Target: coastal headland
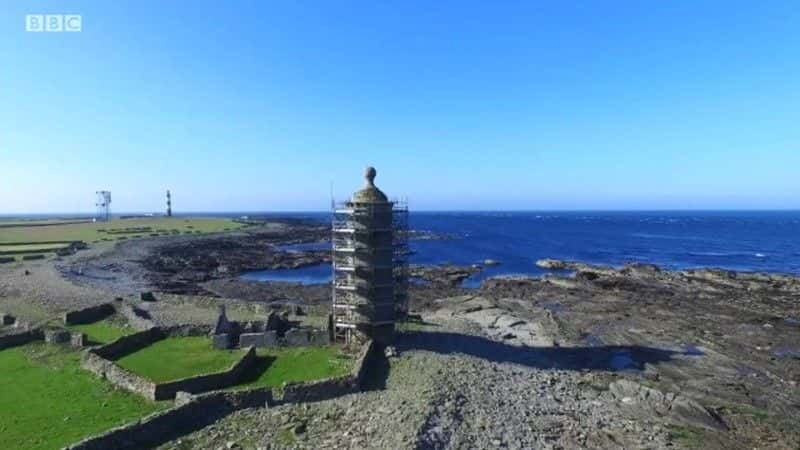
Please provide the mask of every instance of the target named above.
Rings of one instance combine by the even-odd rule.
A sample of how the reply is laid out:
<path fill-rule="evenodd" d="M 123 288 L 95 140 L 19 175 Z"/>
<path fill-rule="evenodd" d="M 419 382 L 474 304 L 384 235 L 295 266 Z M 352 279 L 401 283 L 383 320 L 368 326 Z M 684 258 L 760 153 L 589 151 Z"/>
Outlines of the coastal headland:
<path fill-rule="evenodd" d="M 241 410 L 164 444 L 160 448 L 321 448 L 336 445 L 346 448 L 776 448 L 800 448 L 800 279 L 791 275 L 746 273 L 711 269 L 667 271 L 651 265 L 599 266 L 573 261 L 540 261 L 540 266 L 553 271 L 542 277 L 498 277 L 486 279 L 478 288 L 464 288 L 461 282 L 482 267 L 412 266 L 411 317 L 401 325 L 396 350 L 372 368 L 368 391 L 319 402 Z M 246 320 L 275 311 L 289 310 L 295 320 L 316 324 L 324 322 L 330 302 L 330 286 L 244 280 L 240 276 L 249 271 L 306 267 L 330 262 L 329 250 L 284 250 L 285 245 L 326 241 L 331 231 L 325 224 L 295 219 L 268 218 L 243 224 L 206 222 L 202 228 L 126 224 L 123 228 L 142 228 L 125 239 L 110 239 L 107 235 L 121 220 L 79 235 L 39 237 L 37 241 L 85 241 L 86 247 L 37 259 L 0 264 L 0 312 L 33 322 L 47 322 L 70 310 L 105 303 L 118 297 L 137 302 L 143 293 L 151 293 L 155 301 L 140 302 L 155 325 L 211 324 L 223 303 L 232 319 Z M 28 244 L 38 229 L 13 239 Z M 0 336 L 11 331 L 0 324 Z M 419 239 L 437 238 L 420 232 Z"/>

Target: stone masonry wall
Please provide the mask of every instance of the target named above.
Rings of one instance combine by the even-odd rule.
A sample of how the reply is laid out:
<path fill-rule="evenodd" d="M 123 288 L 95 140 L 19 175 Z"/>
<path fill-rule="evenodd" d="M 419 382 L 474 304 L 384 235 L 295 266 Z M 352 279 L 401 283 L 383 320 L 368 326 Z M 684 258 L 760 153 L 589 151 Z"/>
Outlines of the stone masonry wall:
<path fill-rule="evenodd" d="M 225 371 L 197 376 L 160 384 L 122 368 L 112 361 L 137 351 L 168 337 L 207 335 L 211 327 L 189 325 L 164 328 L 153 328 L 121 338 L 104 346 L 89 350 L 82 361 L 82 367 L 110 381 L 120 387 L 141 395 L 151 400 L 161 400 L 172 399 L 178 391 L 197 393 L 226 387 L 235 384 L 239 379 L 257 360 L 254 348 L 250 347 L 242 358 Z"/>
<path fill-rule="evenodd" d="M 378 356 L 381 350 L 375 341 L 371 340 L 364 344 L 357 357 L 351 374 L 355 378 L 360 389 L 363 385 L 366 374 L 373 359 Z"/>
<path fill-rule="evenodd" d="M 58 344 L 70 342 L 71 338 L 71 334 L 70 331 L 62 329 L 47 329 L 44 333 L 45 342 L 49 344 Z"/>
<path fill-rule="evenodd" d="M 181 395 L 180 402 L 176 401 L 176 406 L 170 409 L 114 429 L 100 435 L 88 438 L 65 449 L 66 450 L 103 450 L 112 448 L 116 450 L 129 450 L 155 447 L 209 425 L 234 412 L 241 409 L 265 407 L 274 403 L 272 390 L 267 388 L 232 392 L 220 391 L 200 395 L 193 397 L 189 394 Z M 351 373 L 344 377 L 308 383 L 294 383 L 285 388 L 281 403 L 316 401 L 359 391 L 371 359 L 378 353 L 378 347 L 370 340 L 360 350 Z"/>
<path fill-rule="evenodd" d="M 329 399 L 352 393 L 358 392 L 358 386 L 356 380 L 350 376 L 343 376 L 345 377 L 332 378 L 310 382 L 288 384 L 284 387 L 282 401 L 286 403 L 295 403 L 320 401 Z"/>
<path fill-rule="evenodd" d="M 96 354 L 96 350 L 90 350 L 83 354 L 81 362 L 81 367 L 109 381 L 117 386 L 138 394 L 150 400 L 155 400 L 155 396 L 156 384 L 147 378 L 138 375 L 124 369 L 113 362 Z"/>
<path fill-rule="evenodd" d="M 351 373 L 346 376 L 309 382 L 287 384 L 283 390 L 283 402 L 292 403 L 320 401 L 360 391 L 370 360 L 375 353 L 377 347 L 373 341 L 368 341 L 360 350 Z"/>
<path fill-rule="evenodd" d="M 64 314 L 63 319 L 65 325 L 84 324 L 96 322 L 114 314 L 116 310 L 112 304 L 108 303 L 102 304 L 74 311 L 71 311 Z"/>
<path fill-rule="evenodd" d="M 257 361 L 255 347 L 250 347 L 244 356 L 238 361 L 225 371 L 216 373 L 195 376 L 171 382 L 158 384 L 155 387 L 154 396 L 155 400 L 165 400 L 174 398 L 178 391 L 182 391 L 192 393 L 199 393 L 227 387 L 236 384 L 245 372 L 253 366 Z"/>
<path fill-rule="evenodd" d="M 88 438 L 67 448 L 66 450 L 135 450 L 154 447 L 209 425 L 237 410 L 263 407 L 272 401 L 272 392 L 268 389 L 258 389 L 249 391 L 231 392 L 215 392 L 196 397 L 183 404 L 162 412 L 151 415 L 143 419 L 124 426 L 113 429 L 101 435 Z"/>
<path fill-rule="evenodd" d="M 33 329 L 31 330 L 20 333 L 11 334 L 0 336 L 0 350 L 16 346 L 23 345 L 30 342 L 38 340 L 43 340 L 44 338 L 43 332 L 39 329 Z"/>
<path fill-rule="evenodd" d="M 100 357 L 110 360 L 116 359 L 125 355 L 132 353 L 149 345 L 159 340 L 166 338 L 167 334 L 159 328 L 152 328 L 147 330 L 120 338 L 113 342 L 90 351 Z"/>
<path fill-rule="evenodd" d="M 242 348 L 246 348 L 250 346 L 261 347 L 276 347 L 279 343 L 277 333 L 276 331 L 265 331 L 267 332 L 253 333 L 244 333 L 239 336 L 239 346 Z"/>

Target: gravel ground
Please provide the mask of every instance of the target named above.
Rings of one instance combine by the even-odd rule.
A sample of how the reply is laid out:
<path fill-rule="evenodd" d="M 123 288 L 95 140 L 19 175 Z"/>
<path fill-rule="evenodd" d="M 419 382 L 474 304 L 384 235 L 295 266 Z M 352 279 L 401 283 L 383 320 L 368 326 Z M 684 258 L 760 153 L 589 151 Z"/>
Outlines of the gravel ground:
<path fill-rule="evenodd" d="M 54 266 L 52 261 L 43 260 L 41 261 L 29 261 L 20 264 L 4 265 L 0 268 L 0 312 L 6 312 L 32 322 L 37 322 L 59 316 L 61 313 L 113 300 L 113 294 L 106 291 L 77 285 L 65 280 Z"/>
<path fill-rule="evenodd" d="M 441 349 L 439 342 L 421 342 L 420 338 L 437 340 L 441 328 L 466 334 L 474 332 L 476 327 L 455 321 L 438 325 L 435 332 L 427 333 L 428 326 L 400 338 L 400 357 L 390 359 L 390 369 L 383 389 L 312 404 L 280 406 L 270 409 L 240 411 L 211 426 L 162 447 L 166 449 L 197 448 L 237 448 L 252 449 L 297 448 L 408 448 L 432 449 L 509 448 L 662 448 L 670 444 L 667 429 L 656 421 L 638 420 L 627 415 L 621 403 L 604 399 L 608 384 L 615 377 L 577 370 L 561 370 L 473 356 Z M 436 348 L 436 351 L 414 349 L 422 347 Z"/>

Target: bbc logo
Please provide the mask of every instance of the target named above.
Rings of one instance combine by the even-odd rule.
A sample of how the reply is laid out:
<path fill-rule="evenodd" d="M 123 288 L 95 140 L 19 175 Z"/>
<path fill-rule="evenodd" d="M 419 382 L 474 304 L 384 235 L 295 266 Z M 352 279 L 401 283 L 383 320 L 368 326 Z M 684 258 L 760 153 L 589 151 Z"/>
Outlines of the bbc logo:
<path fill-rule="evenodd" d="M 82 31 L 82 20 L 81 15 L 52 14 L 42 15 L 31 14 L 25 16 L 25 28 L 27 32 L 78 32 Z"/>

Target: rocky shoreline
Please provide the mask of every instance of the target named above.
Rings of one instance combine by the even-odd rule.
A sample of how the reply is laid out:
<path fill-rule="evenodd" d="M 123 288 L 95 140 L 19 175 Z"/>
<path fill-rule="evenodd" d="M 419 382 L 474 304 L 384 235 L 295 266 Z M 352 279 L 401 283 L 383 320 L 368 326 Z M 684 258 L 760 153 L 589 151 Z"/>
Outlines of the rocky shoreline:
<path fill-rule="evenodd" d="M 662 448 L 799 448 L 800 440 L 800 279 L 789 275 L 744 273 L 710 269 L 667 271 L 651 265 L 633 264 L 617 268 L 547 259 L 538 265 L 552 271 L 541 277 L 497 277 L 485 279 L 477 289 L 464 289 L 462 282 L 482 269 L 478 266 L 411 266 L 411 307 L 418 318 L 400 325 L 399 356 L 388 359 L 386 370 L 373 373 L 371 392 L 307 405 L 241 411 L 163 448 L 312 448 L 335 444 L 344 448 Z M 150 310 L 157 322 L 211 320 L 216 302 L 228 302 L 231 313 L 245 316 L 277 304 L 302 304 L 314 318 L 327 312 L 330 286 L 242 281 L 238 275 L 247 270 L 295 267 L 329 261 L 328 250 L 281 250 L 283 245 L 327 240 L 328 228 L 312 223 L 278 221 L 259 230 L 207 236 L 157 238 L 119 244 L 113 249 L 95 249 L 57 261 L 36 263 L 27 278 L 10 268 L 0 274 L 0 302 L 21 315 L 28 291 L 35 294 L 37 308 L 60 310 L 71 302 L 85 304 L 112 296 L 135 295 L 144 290 L 155 290 L 159 299 Z"/>

